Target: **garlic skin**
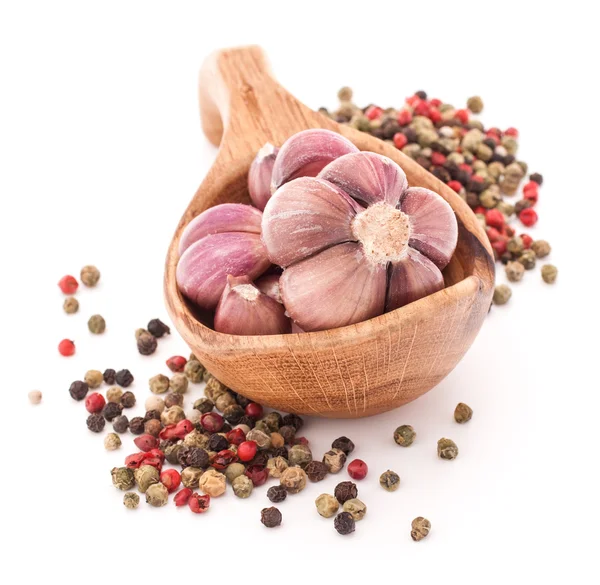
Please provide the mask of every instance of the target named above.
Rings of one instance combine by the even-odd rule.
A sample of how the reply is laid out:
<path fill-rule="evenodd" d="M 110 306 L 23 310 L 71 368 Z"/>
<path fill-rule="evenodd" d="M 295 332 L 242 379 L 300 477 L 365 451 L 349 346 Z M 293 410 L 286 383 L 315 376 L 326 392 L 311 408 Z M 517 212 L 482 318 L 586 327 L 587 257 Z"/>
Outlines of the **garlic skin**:
<path fill-rule="evenodd" d="M 235 335 L 268 335 L 288 333 L 291 331 L 291 322 L 285 314 L 285 307 L 259 290 L 246 275 L 235 277 L 228 275 L 226 285 L 216 310 L 214 322 L 215 331 Z"/>
<path fill-rule="evenodd" d="M 227 232 L 243 232 L 257 234 L 261 233 L 262 212 L 249 205 L 227 203 L 214 206 L 206 210 L 191 220 L 182 233 L 179 244 L 179 254 L 181 255 L 194 243 L 208 235 Z"/>
<path fill-rule="evenodd" d="M 357 147 L 347 139 L 336 133 L 329 130 L 319 129 L 302 131 L 290 137 L 282 146 L 276 158 L 272 173 L 271 191 L 274 192 L 285 183 L 299 177 L 315 177 L 328 164 L 339 157 L 347 154 L 359 152 Z"/>
<path fill-rule="evenodd" d="M 218 304 L 227 282 L 227 275 L 238 276 L 246 275 L 251 279 L 255 279 L 268 269 L 270 265 L 266 249 L 259 234 L 243 232 L 225 232 L 208 235 L 189 246 L 181 256 L 177 265 L 176 278 L 179 289 L 190 300 L 205 309 L 214 309 Z"/>
<path fill-rule="evenodd" d="M 248 177 L 248 188 L 250 197 L 255 207 L 262 211 L 271 196 L 271 184 L 273 169 L 279 149 L 270 143 L 266 143 L 258 152 L 250 167 Z"/>
<path fill-rule="evenodd" d="M 279 283 L 280 279 L 280 274 L 269 274 L 261 277 L 255 282 L 255 286 L 263 293 L 275 300 L 279 303 L 283 303 L 280 292 L 280 287 Z"/>

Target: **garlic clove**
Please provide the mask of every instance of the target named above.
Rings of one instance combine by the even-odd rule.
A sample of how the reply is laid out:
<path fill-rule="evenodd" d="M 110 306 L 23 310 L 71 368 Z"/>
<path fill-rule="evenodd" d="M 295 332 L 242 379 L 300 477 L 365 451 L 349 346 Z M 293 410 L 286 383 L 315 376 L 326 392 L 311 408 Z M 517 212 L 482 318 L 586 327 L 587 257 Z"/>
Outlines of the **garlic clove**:
<path fill-rule="evenodd" d="M 273 192 L 285 183 L 299 177 L 315 177 L 328 164 L 333 160 L 343 155 L 354 152 L 358 152 L 358 148 L 345 138 L 334 132 L 322 129 L 313 129 L 299 132 L 290 137 L 282 146 L 275 161 L 272 174 L 271 191 Z"/>
<path fill-rule="evenodd" d="M 259 151 L 250 167 L 248 177 L 248 186 L 250 198 L 255 206 L 262 211 L 271 196 L 271 182 L 274 164 L 279 149 L 270 143 L 266 143 Z"/>
<path fill-rule="evenodd" d="M 246 275 L 235 277 L 228 275 L 226 284 L 215 313 L 214 325 L 215 331 L 236 335 L 263 335 L 282 334 L 291 332 L 291 321 L 285 314 L 285 307 L 259 290 Z"/>
<path fill-rule="evenodd" d="M 369 205 L 383 201 L 395 207 L 398 203 L 402 194 L 408 186 L 406 175 L 400 166 L 387 157 L 370 152 L 359 152 L 344 155 L 331 162 L 319 173 L 318 177 L 329 181 L 336 185 L 356 200 Z"/>
<path fill-rule="evenodd" d="M 202 308 L 214 309 L 217 305 L 226 284 L 228 274 L 235 276 L 246 275 L 254 280 L 269 268 L 270 262 L 259 234 L 240 232 L 227 232 L 208 235 L 194 243 L 183 253 L 178 262 L 176 273 L 177 284 L 183 294 Z"/>
<path fill-rule="evenodd" d="M 179 244 L 179 251 L 180 255 L 195 242 L 210 234 L 229 232 L 243 232 L 261 234 L 261 228 L 262 212 L 249 205 L 228 203 L 214 206 L 206 210 L 191 220 L 183 231 Z"/>
<path fill-rule="evenodd" d="M 334 244 L 355 240 L 351 228 L 352 219 L 363 208 L 337 187 L 329 182 L 316 178 L 303 177 L 287 183 L 277 190 L 265 207 L 262 224 L 262 237 L 273 263 L 285 267 Z"/>
<path fill-rule="evenodd" d="M 283 302 L 281 298 L 279 283 L 280 278 L 280 274 L 269 274 L 261 277 L 255 282 L 255 286 L 263 293 L 275 300 L 279 303 Z"/>
<path fill-rule="evenodd" d="M 298 324 L 292 321 L 291 330 L 292 333 L 306 333 Z"/>
<path fill-rule="evenodd" d="M 280 283 L 282 299 L 289 314 L 299 327 L 305 331 L 315 331 L 336 328 L 366 320 L 382 313 L 385 305 L 387 271 L 385 264 L 376 264 L 366 260 L 360 244 L 349 242 L 333 246 L 284 270 Z"/>
<path fill-rule="evenodd" d="M 458 229 L 456 217 L 450 205 L 438 194 L 425 188 L 417 187 L 407 189 L 400 202 L 399 208 L 410 217 L 411 231 L 409 245 L 429 258 L 439 269 L 443 269 L 449 262 L 456 248 L 458 235 Z"/>
<path fill-rule="evenodd" d="M 386 311 L 391 311 L 440 290 L 444 288 L 444 280 L 441 272 L 435 264 L 425 256 L 416 250 L 408 247 L 406 258 L 392 264 L 390 273 L 386 303 Z"/>

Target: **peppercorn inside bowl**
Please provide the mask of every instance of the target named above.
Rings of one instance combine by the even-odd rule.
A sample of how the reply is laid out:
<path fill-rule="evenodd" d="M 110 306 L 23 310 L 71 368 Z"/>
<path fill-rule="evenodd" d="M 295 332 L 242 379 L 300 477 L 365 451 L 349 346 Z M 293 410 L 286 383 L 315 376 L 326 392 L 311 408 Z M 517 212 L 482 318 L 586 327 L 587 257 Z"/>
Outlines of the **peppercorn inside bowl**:
<path fill-rule="evenodd" d="M 453 191 L 391 145 L 346 126 L 341 126 L 304 106 L 283 89 L 269 74 L 262 51 L 256 47 L 219 51 L 205 61 L 200 78 L 200 99 L 203 129 L 210 141 L 221 146 L 214 164 L 183 216 L 171 244 L 166 261 L 165 292 L 167 307 L 175 325 L 195 354 L 215 377 L 236 391 L 255 401 L 284 411 L 331 417 L 361 417 L 393 409 L 416 398 L 435 386 L 456 366 L 477 335 L 489 308 L 493 291 L 494 269 L 490 245 L 478 220 L 465 202 Z M 233 335 L 215 331 L 211 313 L 199 309 L 179 291 L 176 276 L 182 233 L 191 220 L 205 210 L 221 203 L 251 203 L 247 187 L 249 169 L 256 152 L 267 142 L 279 147 L 293 134 L 311 128 L 321 128 L 341 134 L 361 151 L 368 151 L 389 157 L 403 169 L 411 187 L 422 187 L 436 192 L 450 205 L 456 217 L 458 232 L 456 250 L 442 272 L 445 288 L 400 308 L 352 325 L 318 331 L 269 335 Z"/>

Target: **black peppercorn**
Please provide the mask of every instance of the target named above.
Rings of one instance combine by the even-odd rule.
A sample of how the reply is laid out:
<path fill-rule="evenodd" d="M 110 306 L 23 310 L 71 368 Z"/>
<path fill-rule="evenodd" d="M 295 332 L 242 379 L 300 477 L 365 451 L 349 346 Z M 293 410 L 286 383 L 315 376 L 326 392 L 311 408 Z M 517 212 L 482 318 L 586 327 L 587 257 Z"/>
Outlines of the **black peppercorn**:
<path fill-rule="evenodd" d="M 411 143 L 415 143 L 416 142 L 418 137 L 417 134 L 416 130 L 410 127 L 408 127 L 403 130 L 403 134 L 404 134 L 409 144 Z"/>
<path fill-rule="evenodd" d="M 305 468 L 304 468 L 309 480 L 312 482 L 318 482 L 324 479 L 328 473 L 328 467 L 325 463 L 318 461 L 313 460 L 307 464 Z"/>
<path fill-rule="evenodd" d="M 350 481 L 345 481 L 340 483 L 336 486 L 334 491 L 334 495 L 340 504 L 344 504 L 347 500 L 359 497 L 358 496 L 358 490 L 356 484 Z"/>
<path fill-rule="evenodd" d="M 354 450 L 355 446 L 353 442 L 349 438 L 345 436 L 341 436 L 333 441 L 331 445 L 332 449 L 339 449 L 348 455 Z"/>
<path fill-rule="evenodd" d="M 226 438 L 219 434 L 213 434 L 210 438 L 208 442 L 208 450 L 217 452 L 228 449 L 229 444 Z"/>
<path fill-rule="evenodd" d="M 137 338 L 137 347 L 139 354 L 147 356 L 153 354 L 157 348 L 157 340 L 152 334 L 144 332 L 140 334 Z"/>
<path fill-rule="evenodd" d="M 282 518 L 281 512 L 275 507 L 269 507 L 271 508 L 266 508 L 261 511 L 261 520 L 262 524 L 268 528 L 278 527 L 281 524 Z"/>
<path fill-rule="evenodd" d="M 173 406 L 183 406 L 183 395 L 175 392 L 170 392 L 165 396 L 164 401 L 166 408 L 170 408 Z"/>
<path fill-rule="evenodd" d="M 424 90 L 420 90 L 414 93 L 414 94 L 422 100 L 427 100 L 427 94 Z"/>
<path fill-rule="evenodd" d="M 267 496 L 270 501 L 274 503 L 279 503 L 285 500 L 287 496 L 287 491 L 284 487 L 280 485 L 276 485 L 269 488 L 267 492 Z"/>
<path fill-rule="evenodd" d="M 471 178 L 470 174 L 466 171 L 461 169 L 459 169 L 454 175 L 455 180 L 459 181 L 463 186 L 467 186 L 470 182 Z"/>
<path fill-rule="evenodd" d="M 289 425 L 284 425 L 279 428 L 279 433 L 283 438 L 286 444 L 290 445 L 294 442 L 296 431 L 294 427 Z"/>
<path fill-rule="evenodd" d="M 532 201 L 528 199 L 523 199 L 518 201 L 517 201 L 515 205 L 515 215 L 519 215 L 521 211 L 532 206 Z"/>
<path fill-rule="evenodd" d="M 157 410 L 150 410 L 145 413 L 144 420 L 144 422 L 146 422 L 153 419 L 155 420 L 159 420 L 160 422 L 161 417 L 161 413 Z"/>
<path fill-rule="evenodd" d="M 125 408 L 131 408 L 135 405 L 136 401 L 135 395 L 130 391 L 126 391 L 121 397 L 121 398 L 120 402 L 124 409 Z"/>
<path fill-rule="evenodd" d="M 131 419 L 129 429 L 131 433 L 135 435 L 141 435 L 144 431 L 144 425 L 145 421 L 143 417 L 135 417 Z"/>
<path fill-rule="evenodd" d="M 256 421 L 257 420 L 252 417 L 247 415 L 245 415 L 240 418 L 238 424 L 242 424 L 246 425 L 252 429 L 255 425 Z"/>
<path fill-rule="evenodd" d="M 233 404 L 225 408 L 223 412 L 223 416 L 227 422 L 235 425 L 239 423 L 240 419 L 244 416 L 244 410 L 241 406 L 237 404 Z"/>
<path fill-rule="evenodd" d="M 100 413 L 95 413 L 88 416 L 86 423 L 89 430 L 93 432 L 99 433 L 104 429 L 105 423 L 104 417 Z"/>
<path fill-rule="evenodd" d="M 129 387 L 134 380 L 134 377 L 128 369 L 124 369 L 117 372 L 115 377 L 116 383 L 123 387 Z"/>
<path fill-rule="evenodd" d="M 228 423 L 224 423 L 222 427 L 220 432 L 225 433 L 227 433 L 231 431 L 232 429 L 231 425 Z"/>
<path fill-rule="evenodd" d="M 209 463 L 209 455 L 204 449 L 195 447 L 185 447 L 180 450 L 177 457 L 180 464 L 184 467 L 189 467 L 206 468 Z"/>
<path fill-rule="evenodd" d="M 264 451 L 258 451 L 256 455 L 252 460 L 248 466 L 256 466 L 265 467 L 267 463 L 270 458 L 269 452 L 262 450 Z"/>
<path fill-rule="evenodd" d="M 479 198 L 477 194 L 472 192 L 466 194 L 466 201 L 469 206 L 473 209 L 474 209 L 480 205 Z"/>
<path fill-rule="evenodd" d="M 351 533 L 355 531 L 355 521 L 352 516 L 349 512 L 342 512 L 336 516 L 334 520 L 334 526 L 337 532 L 342 535 L 346 535 Z"/>
<path fill-rule="evenodd" d="M 252 401 L 248 399 L 240 394 L 236 393 L 234 396 L 237 403 L 239 405 L 243 408 L 247 408 L 245 407 Z"/>
<path fill-rule="evenodd" d="M 269 452 L 270 457 L 274 458 L 277 457 L 281 457 L 287 460 L 288 455 L 288 451 L 286 447 L 284 446 L 285 447 L 280 447 L 272 449 Z"/>
<path fill-rule="evenodd" d="M 212 411 L 214 408 L 214 403 L 210 399 L 206 398 L 200 398 L 194 402 L 193 407 L 194 409 L 198 410 L 201 414 L 205 414 Z"/>
<path fill-rule="evenodd" d="M 283 425 L 293 426 L 297 432 L 303 428 L 304 422 L 302 418 L 295 414 L 288 414 L 283 417 L 282 421 Z"/>
<path fill-rule="evenodd" d="M 543 182 L 543 176 L 539 173 L 534 173 L 529 176 L 530 181 L 532 181 L 536 183 L 541 186 Z"/>
<path fill-rule="evenodd" d="M 450 174 L 446 169 L 442 167 L 437 166 L 433 169 L 432 173 L 434 176 L 443 182 L 446 183 L 451 180 L 451 178 Z"/>
<path fill-rule="evenodd" d="M 483 144 L 484 144 L 493 150 L 494 150 L 496 146 L 496 142 L 492 139 L 490 138 L 486 138 L 488 139 L 483 140 Z"/>
<path fill-rule="evenodd" d="M 114 369 L 106 369 L 103 374 L 103 378 L 105 383 L 111 386 L 115 384 L 116 378 L 116 373 Z"/>
<path fill-rule="evenodd" d="M 117 403 L 112 402 L 108 402 L 102 410 L 102 414 L 106 420 L 110 422 L 118 416 L 121 415 L 122 409 L 121 405 Z"/>
<path fill-rule="evenodd" d="M 69 392 L 72 398 L 79 401 L 84 399 L 88 392 L 89 388 L 88 384 L 82 381 L 74 381 L 69 388 Z"/>
<path fill-rule="evenodd" d="M 170 329 L 168 326 L 158 319 L 153 319 L 148 322 L 147 329 L 154 337 L 159 338 L 166 334 L 170 334 Z"/>
<path fill-rule="evenodd" d="M 115 432 L 120 434 L 124 433 L 128 430 L 129 426 L 129 421 L 126 415 L 121 415 L 113 418 L 113 428 Z"/>

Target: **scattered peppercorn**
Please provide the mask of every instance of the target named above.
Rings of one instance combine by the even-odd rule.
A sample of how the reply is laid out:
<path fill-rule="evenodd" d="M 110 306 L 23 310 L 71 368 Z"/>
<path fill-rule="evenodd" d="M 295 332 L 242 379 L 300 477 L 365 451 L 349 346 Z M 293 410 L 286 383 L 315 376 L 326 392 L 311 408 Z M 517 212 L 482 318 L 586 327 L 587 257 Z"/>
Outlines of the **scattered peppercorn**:
<path fill-rule="evenodd" d="M 63 306 L 63 310 L 68 314 L 72 314 L 76 313 L 79 309 L 79 303 L 75 297 L 69 297 L 64 300 Z"/>
<path fill-rule="evenodd" d="M 147 332 L 142 332 L 137 338 L 137 347 L 139 354 L 147 356 L 153 354 L 157 348 L 157 340 L 151 333 Z"/>
<path fill-rule="evenodd" d="M 543 240 L 537 240 L 531 243 L 531 247 L 537 258 L 543 258 L 549 255 L 551 251 L 551 246 L 547 241 Z"/>
<path fill-rule="evenodd" d="M 186 393 L 188 389 L 188 378 L 183 374 L 179 373 L 172 376 L 169 382 L 169 388 L 174 392 L 181 395 Z"/>
<path fill-rule="evenodd" d="M 123 415 L 120 415 L 113 419 L 113 430 L 117 433 L 121 434 L 126 432 L 129 427 L 129 421 L 127 416 Z"/>
<path fill-rule="evenodd" d="M 346 456 L 350 454 L 354 449 L 355 447 L 354 443 L 347 437 L 343 436 L 334 440 L 331 445 L 332 449 L 338 449 L 344 452 Z"/>
<path fill-rule="evenodd" d="M 199 483 L 199 488 L 205 493 L 213 497 L 217 497 L 223 494 L 226 488 L 226 480 L 225 475 L 213 469 L 209 469 L 202 474 Z"/>
<path fill-rule="evenodd" d="M 58 350 L 61 355 L 67 357 L 74 355 L 75 351 L 75 345 L 73 341 L 66 339 L 62 339 L 58 345 Z"/>
<path fill-rule="evenodd" d="M 88 328 L 91 333 L 96 334 L 101 334 L 105 331 L 106 325 L 104 318 L 100 315 L 94 315 L 89 318 L 88 323 Z"/>
<path fill-rule="evenodd" d="M 243 499 L 248 498 L 251 494 L 253 490 L 254 486 L 252 480 L 245 475 L 241 475 L 232 480 L 232 487 L 234 494 L 238 497 Z"/>
<path fill-rule="evenodd" d="M 141 435 L 144 431 L 144 427 L 145 421 L 143 417 L 133 417 L 130 422 L 130 427 L 129 429 L 131 433 L 135 435 Z"/>
<path fill-rule="evenodd" d="M 134 394 L 130 391 L 126 391 L 126 392 L 122 394 L 121 398 L 120 403 L 123 408 L 132 408 L 136 403 L 136 398 Z"/>
<path fill-rule="evenodd" d="M 105 423 L 104 417 L 98 413 L 93 413 L 88 416 L 87 421 L 87 426 L 90 431 L 98 433 L 104 429 Z"/>
<path fill-rule="evenodd" d="M 362 519 L 366 514 L 367 510 L 367 506 L 363 502 L 357 498 L 352 499 L 348 500 L 343 504 L 343 508 L 344 512 L 350 513 L 354 521 L 358 521 Z"/>
<path fill-rule="evenodd" d="M 507 303 L 510 299 L 512 295 L 512 291 L 509 286 L 502 284 L 496 286 L 494 290 L 493 297 L 493 303 L 496 305 L 503 305 Z"/>
<path fill-rule="evenodd" d="M 162 374 L 158 374 L 149 379 L 149 387 L 151 392 L 155 394 L 163 394 L 167 392 L 169 388 L 170 382 L 168 377 Z"/>
<path fill-rule="evenodd" d="M 408 447 L 412 445 L 416 437 L 416 433 L 411 425 L 400 425 L 394 432 L 394 441 L 399 445 L 404 447 Z"/>
<path fill-rule="evenodd" d="M 123 503 L 127 509 L 135 509 L 138 507 L 140 500 L 139 495 L 134 492 L 128 492 L 124 494 Z"/>
<path fill-rule="evenodd" d="M 267 461 L 266 468 L 268 475 L 274 478 L 280 478 L 284 471 L 289 467 L 289 463 L 284 457 L 280 456 L 275 457 L 271 458 Z"/>
<path fill-rule="evenodd" d="M 235 478 L 240 476 L 244 474 L 245 470 L 245 466 L 240 463 L 234 462 L 227 466 L 224 472 L 226 479 L 231 484 Z"/>
<path fill-rule="evenodd" d="M 188 498 L 188 505 L 192 512 L 199 514 L 206 512 L 210 506 L 211 495 L 200 495 L 196 493 L 192 493 Z"/>
<path fill-rule="evenodd" d="M 541 273 L 543 281 L 548 284 L 554 284 L 557 278 L 558 271 L 556 267 L 550 264 L 545 264 L 547 265 L 542 266 Z"/>
<path fill-rule="evenodd" d="M 160 479 L 160 472 L 154 466 L 142 464 L 140 467 L 134 470 L 134 478 L 140 492 L 145 493 L 151 485 L 158 483 Z"/>
<path fill-rule="evenodd" d="M 471 420 L 473 414 L 473 410 L 466 404 L 461 402 L 457 404 L 454 413 L 454 418 L 457 423 L 463 424 Z"/>
<path fill-rule="evenodd" d="M 105 383 L 109 385 L 114 385 L 116 381 L 116 373 L 114 369 L 106 369 L 103 374 L 103 378 Z"/>
<path fill-rule="evenodd" d="M 536 262 L 536 256 L 533 250 L 529 249 L 530 250 L 524 250 L 518 257 L 518 262 L 522 264 L 526 270 L 531 270 L 535 268 Z"/>
<path fill-rule="evenodd" d="M 59 280 L 58 285 L 61 290 L 64 294 L 74 294 L 77 290 L 78 286 L 78 282 L 74 277 L 70 275 L 66 275 Z"/>
<path fill-rule="evenodd" d="M 152 506 L 156 507 L 160 507 L 166 505 L 168 501 L 168 492 L 166 487 L 161 483 L 155 483 L 149 487 L 146 491 L 146 502 Z"/>
<path fill-rule="evenodd" d="M 334 474 L 339 472 L 344 466 L 346 461 L 346 454 L 341 450 L 337 448 L 334 448 L 324 454 L 323 458 L 323 462 L 327 467 L 330 473 Z"/>
<path fill-rule="evenodd" d="M 334 527 L 337 532 L 341 535 L 347 535 L 355 531 L 355 520 L 349 512 L 344 511 L 337 515 L 334 520 Z"/>
<path fill-rule="evenodd" d="M 204 367 L 199 361 L 195 360 L 190 360 L 185 364 L 184 369 L 184 373 L 191 383 L 199 383 L 203 381 L 203 376 L 206 371 Z"/>
<path fill-rule="evenodd" d="M 111 451 L 116 450 L 121 447 L 122 442 L 118 434 L 114 433 L 109 433 L 104 440 L 104 445 L 105 449 Z"/>
<path fill-rule="evenodd" d="M 160 420 L 152 419 L 144 421 L 144 430 L 143 432 L 157 437 L 162 429 L 162 425 Z"/>
<path fill-rule="evenodd" d="M 113 485 L 124 492 L 133 488 L 135 484 L 134 470 L 127 467 L 116 467 L 111 470 L 111 474 Z"/>
<path fill-rule="evenodd" d="M 115 376 L 116 383 L 123 387 L 129 387 L 134 380 L 134 377 L 128 369 L 124 369 L 117 372 Z"/>
<path fill-rule="evenodd" d="M 399 488 L 400 484 L 400 478 L 398 474 L 390 470 L 388 470 L 382 474 L 379 479 L 379 482 L 382 488 L 386 490 L 391 492 L 395 491 Z"/>
<path fill-rule="evenodd" d="M 263 485 L 267 480 L 269 476 L 271 471 L 268 467 L 257 464 L 253 464 L 248 467 L 245 472 L 245 475 L 249 477 L 252 481 L 255 487 Z"/>
<path fill-rule="evenodd" d="M 106 397 L 108 402 L 120 403 L 121 399 L 123 395 L 123 391 L 120 387 L 116 386 L 111 386 L 106 392 Z"/>
<path fill-rule="evenodd" d="M 426 519 L 422 517 L 417 517 L 412 521 L 411 528 L 411 538 L 415 541 L 419 541 L 426 537 L 429 533 L 431 528 L 431 523 Z"/>
<path fill-rule="evenodd" d="M 166 334 L 170 334 L 170 328 L 159 319 L 153 319 L 148 322 L 147 329 L 154 337 L 159 338 Z"/>
<path fill-rule="evenodd" d="M 100 278 L 100 272 L 96 267 L 91 265 L 87 265 L 81 269 L 80 278 L 83 284 L 89 287 L 94 287 L 98 282 Z"/>
<path fill-rule="evenodd" d="M 326 518 L 330 518 L 336 514 L 338 510 L 340 505 L 337 499 L 333 496 L 329 494 L 320 494 L 315 501 L 318 513 L 322 516 Z"/>
<path fill-rule="evenodd" d="M 340 504 L 344 504 L 349 499 L 357 498 L 358 494 L 358 490 L 356 484 L 350 481 L 345 481 L 340 483 L 335 487 L 334 494 L 336 498 L 340 503 Z"/>
<path fill-rule="evenodd" d="M 107 402 L 102 411 L 102 414 L 107 421 L 112 422 L 117 416 L 121 415 L 122 407 L 117 403 L 111 402 Z"/>
<path fill-rule="evenodd" d="M 261 523 L 268 528 L 276 527 L 280 525 L 282 521 L 282 514 L 277 508 L 273 507 L 265 508 L 261 511 Z"/>
<path fill-rule="evenodd" d="M 305 470 L 306 474 L 308 478 L 311 482 L 318 482 L 323 480 L 327 476 L 329 469 L 325 463 L 318 461 L 313 460 L 306 465 Z"/>
<path fill-rule="evenodd" d="M 519 262 L 513 261 L 509 261 L 505 267 L 505 271 L 507 278 L 510 282 L 518 282 L 522 280 L 525 271 L 525 267 Z"/>
<path fill-rule="evenodd" d="M 437 451 L 438 455 L 441 459 L 450 460 L 455 459 L 458 455 L 458 447 L 453 440 L 445 438 L 443 438 L 438 441 L 437 446 Z"/>
<path fill-rule="evenodd" d="M 284 486 L 279 485 L 277 486 L 273 486 L 268 489 L 267 493 L 267 497 L 271 502 L 275 503 L 279 503 L 285 500 L 287 496 L 287 491 Z"/>
<path fill-rule="evenodd" d="M 165 407 L 170 408 L 173 406 L 183 406 L 183 396 L 174 392 L 170 392 L 165 396 L 164 403 Z"/>
<path fill-rule="evenodd" d="M 70 385 L 69 392 L 72 398 L 79 401 L 84 399 L 88 392 L 89 388 L 86 382 L 80 381 L 75 381 Z"/>
<path fill-rule="evenodd" d="M 348 473 L 352 479 L 361 480 L 365 478 L 368 472 L 368 468 L 367 464 L 363 461 L 359 459 L 354 459 L 348 466 Z"/>

